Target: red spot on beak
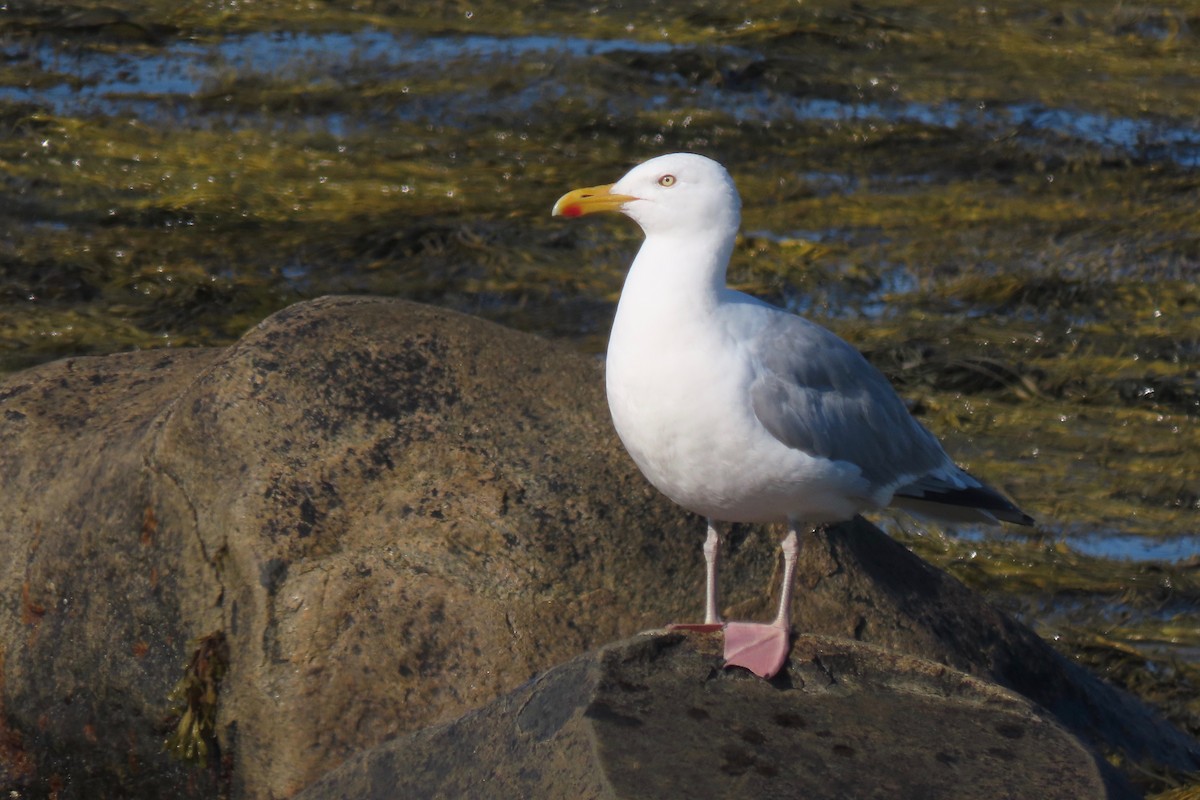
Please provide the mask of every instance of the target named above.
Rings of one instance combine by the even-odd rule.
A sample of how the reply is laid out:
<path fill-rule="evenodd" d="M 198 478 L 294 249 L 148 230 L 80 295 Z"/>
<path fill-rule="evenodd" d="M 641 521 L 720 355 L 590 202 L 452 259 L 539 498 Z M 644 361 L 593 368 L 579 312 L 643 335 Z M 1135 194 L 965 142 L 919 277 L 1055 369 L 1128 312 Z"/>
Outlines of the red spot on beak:
<path fill-rule="evenodd" d="M 582 207 L 577 204 L 571 204 L 562 208 L 560 212 L 562 216 L 570 218 L 578 217 L 582 215 Z"/>

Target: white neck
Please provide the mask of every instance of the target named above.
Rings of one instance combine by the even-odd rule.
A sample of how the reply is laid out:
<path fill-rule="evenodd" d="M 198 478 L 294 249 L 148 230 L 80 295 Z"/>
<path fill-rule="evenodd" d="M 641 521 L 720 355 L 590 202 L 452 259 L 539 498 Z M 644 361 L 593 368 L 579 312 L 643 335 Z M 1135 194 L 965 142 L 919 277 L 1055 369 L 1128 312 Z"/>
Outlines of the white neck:
<path fill-rule="evenodd" d="M 691 236 L 661 233 L 650 236 L 645 240 L 630 269 L 621 295 L 620 306 L 637 305 L 648 308 L 687 305 L 700 309 L 709 309 L 715 304 L 719 295 L 726 288 L 726 272 L 737 232 L 714 228 Z"/>

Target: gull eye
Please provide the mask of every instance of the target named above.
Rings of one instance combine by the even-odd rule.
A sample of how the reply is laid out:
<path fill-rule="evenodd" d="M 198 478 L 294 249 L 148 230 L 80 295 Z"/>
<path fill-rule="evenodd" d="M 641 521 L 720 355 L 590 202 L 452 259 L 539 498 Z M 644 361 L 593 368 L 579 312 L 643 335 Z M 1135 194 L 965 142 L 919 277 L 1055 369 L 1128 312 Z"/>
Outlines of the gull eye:
<path fill-rule="evenodd" d="M 675 175 L 667 174 L 659 178 L 658 184 L 663 187 L 672 187 L 676 182 Z"/>

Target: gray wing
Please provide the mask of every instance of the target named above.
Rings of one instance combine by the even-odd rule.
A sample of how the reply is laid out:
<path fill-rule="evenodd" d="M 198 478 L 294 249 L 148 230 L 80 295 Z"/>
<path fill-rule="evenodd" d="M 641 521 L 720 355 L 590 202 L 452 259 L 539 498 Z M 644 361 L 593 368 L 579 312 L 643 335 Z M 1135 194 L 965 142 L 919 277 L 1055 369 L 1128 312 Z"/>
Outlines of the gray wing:
<path fill-rule="evenodd" d="M 781 442 L 811 455 L 855 464 L 875 487 L 895 488 L 932 472 L 955 468 L 935 437 L 911 416 L 887 379 L 854 348 L 826 329 L 797 316 L 783 312 L 774 314 L 748 345 L 761 370 L 750 389 L 753 411 L 761 423 Z"/>

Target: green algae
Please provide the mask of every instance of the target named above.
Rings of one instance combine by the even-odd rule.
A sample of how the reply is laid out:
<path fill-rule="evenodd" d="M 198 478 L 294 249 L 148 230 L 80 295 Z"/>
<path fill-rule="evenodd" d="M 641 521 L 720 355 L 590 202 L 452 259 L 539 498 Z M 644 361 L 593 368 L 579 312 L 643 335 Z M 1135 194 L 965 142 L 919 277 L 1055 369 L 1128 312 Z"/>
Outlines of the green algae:
<path fill-rule="evenodd" d="M 331 292 L 388 294 L 445 305 L 599 352 L 639 232 L 625 220 L 553 221 L 548 208 L 568 188 L 611 181 L 636 161 L 670 150 L 700 150 L 726 162 L 743 190 L 745 225 L 729 276 L 734 285 L 804 312 L 851 340 L 888 374 L 956 458 L 1019 500 L 1040 521 L 1033 536 L 979 541 L 900 533 L 915 550 L 1019 613 L 1065 652 L 1159 704 L 1194 734 L 1199 593 L 1194 563 L 1161 564 L 1083 557 L 1062 543 L 1074 531 L 1113 531 L 1154 539 L 1197 534 L 1200 511 L 1200 241 L 1197 155 L 1172 158 L 1137 138 L 1195 126 L 1200 13 L 1182 3 L 1143 9 L 1110 3 L 963 5 L 938 2 L 846 7 L 832 2 L 697 3 L 684 14 L 665 2 L 618 10 L 579 3 L 252 3 L 84 2 L 9 4 L 0 26 L 6 41 L 87 54 L 160 54 L 176 43 L 210 44 L 261 31 L 391 31 L 413 36 L 547 36 L 627 42 L 630 46 L 590 54 L 573 45 L 515 56 L 445 50 L 437 59 L 386 69 L 366 58 L 345 68 L 214 69 L 195 93 L 73 114 L 36 98 L 53 85 L 86 92 L 97 80 L 43 69 L 19 47 L 0 64 L 0 86 L 27 87 L 31 94 L 0 100 L 0 374 L 69 354 L 228 343 L 268 314 L 295 301 Z M 1076 113 L 1070 125 L 1043 124 L 1037 108 Z M 836 114 L 814 113 L 810 100 L 836 104 Z M 1061 613 L 1083 597 L 1083 612 Z"/>
<path fill-rule="evenodd" d="M 164 742 L 164 749 L 177 759 L 203 767 L 214 760 L 219 762 L 219 747 L 215 726 L 221 684 L 229 666 L 229 650 L 227 640 L 223 632 L 216 632 L 199 638 L 181 677 L 168 698 L 172 706 L 172 723 L 175 727 Z"/>

